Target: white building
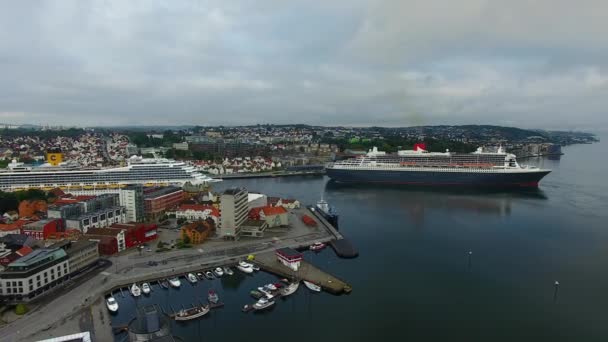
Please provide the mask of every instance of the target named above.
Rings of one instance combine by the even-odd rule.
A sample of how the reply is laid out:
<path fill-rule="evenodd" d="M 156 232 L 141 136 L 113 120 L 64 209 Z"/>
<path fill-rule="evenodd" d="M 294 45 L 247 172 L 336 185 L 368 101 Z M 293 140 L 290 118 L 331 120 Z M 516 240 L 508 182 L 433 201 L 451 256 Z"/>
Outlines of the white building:
<path fill-rule="evenodd" d="M 133 185 L 119 190 L 119 201 L 120 205 L 125 207 L 126 211 L 125 222 L 142 222 L 144 219 L 144 202 L 143 187 L 140 185 Z"/>
<path fill-rule="evenodd" d="M 240 235 L 240 227 L 247 219 L 249 210 L 248 199 L 248 193 L 246 189 L 242 188 L 233 188 L 225 191 L 220 198 L 220 210 L 221 216 L 219 228 L 217 232 L 220 237 L 231 239 L 238 239 Z"/>

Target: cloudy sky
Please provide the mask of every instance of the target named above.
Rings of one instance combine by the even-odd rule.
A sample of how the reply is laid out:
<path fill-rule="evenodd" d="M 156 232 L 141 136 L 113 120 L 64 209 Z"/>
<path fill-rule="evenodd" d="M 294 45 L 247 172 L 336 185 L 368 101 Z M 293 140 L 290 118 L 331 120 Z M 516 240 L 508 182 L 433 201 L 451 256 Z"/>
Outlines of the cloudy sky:
<path fill-rule="evenodd" d="M 262 123 L 292 123 L 395 126 L 479 123 L 545 128 L 608 128 L 608 1 L 602 0 L 424 0 L 373 1 L 369 0 L 300 1 L 270 0 L 167 1 L 81 0 L 31 1 L 1 1 L 0 7 L 0 123 L 71 124 L 79 125 L 170 124 L 228 125 Z"/>

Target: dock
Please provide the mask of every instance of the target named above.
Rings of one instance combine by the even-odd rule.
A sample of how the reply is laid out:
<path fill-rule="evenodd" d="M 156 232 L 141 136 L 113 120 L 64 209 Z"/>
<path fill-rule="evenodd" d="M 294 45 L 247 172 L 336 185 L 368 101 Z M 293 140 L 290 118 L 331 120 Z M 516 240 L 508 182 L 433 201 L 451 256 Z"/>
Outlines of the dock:
<path fill-rule="evenodd" d="M 334 239 L 328 242 L 338 257 L 345 258 L 354 258 L 358 256 L 358 252 L 349 240 L 321 215 L 317 211 L 314 207 L 308 207 L 309 212 L 323 225 L 334 238 Z"/>
<path fill-rule="evenodd" d="M 351 293 L 352 289 L 351 285 L 340 279 L 314 266 L 306 261 L 302 260 L 298 271 L 294 271 L 276 260 L 277 259 L 274 253 L 264 253 L 262 254 L 257 254 L 253 262 L 257 264 L 260 268 L 270 273 L 286 278 L 300 280 L 306 280 L 321 286 L 322 289 L 333 294 Z"/>

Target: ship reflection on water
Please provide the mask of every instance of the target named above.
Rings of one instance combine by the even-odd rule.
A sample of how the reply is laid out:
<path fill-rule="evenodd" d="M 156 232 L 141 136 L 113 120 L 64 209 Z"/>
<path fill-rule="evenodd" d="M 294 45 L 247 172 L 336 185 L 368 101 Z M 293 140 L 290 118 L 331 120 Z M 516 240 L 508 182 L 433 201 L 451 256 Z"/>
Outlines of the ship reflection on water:
<path fill-rule="evenodd" d="M 346 184 L 330 181 L 326 183 L 325 190 L 328 195 L 336 195 L 340 194 L 349 195 L 356 194 L 369 197 L 373 201 L 374 196 L 385 196 L 389 199 L 398 203 L 399 207 L 403 209 L 414 224 L 423 224 L 428 211 L 437 209 L 447 212 L 467 212 L 472 214 L 505 217 L 511 214 L 513 201 L 525 199 L 546 201 L 547 197 L 543 191 L 537 188 L 529 189 L 517 189 L 509 190 L 465 188 L 429 188 L 393 185 Z"/>

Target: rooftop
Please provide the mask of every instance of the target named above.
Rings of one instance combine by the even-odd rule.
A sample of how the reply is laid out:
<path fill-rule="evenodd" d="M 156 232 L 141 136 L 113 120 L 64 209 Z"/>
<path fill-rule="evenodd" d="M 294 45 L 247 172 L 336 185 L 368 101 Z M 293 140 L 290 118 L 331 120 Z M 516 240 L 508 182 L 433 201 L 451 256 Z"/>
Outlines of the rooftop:
<path fill-rule="evenodd" d="M 84 235 L 97 235 L 110 236 L 114 237 L 122 231 L 126 229 L 122 228 L 116 228 L 108 227 L 106 228 L 89 228 L 86 234 Z"/>
<path fill-rule="evenodd" d="M 40 263 L 44 263 L 49 261 L 56 260 L 67 255 L 63 249 L 57 248 L 43 248 L 41 249 L 35 250 L 27 255 L 10 264 L 9 263 L 9 268 L 16 267 L 30 267 Z"/>
<path fill-rule="evenodd" d="M 23 226 L 24 229 L 31 230 L 36 230 L 40 231 L 43 230 L 44 226 L 49 223 L 56 221 L 58 219 L 45 219 L 41 220 L 28 223 L 24 225 Z"/>
<path fill-rule="evenodd" d="M 236 188 L 230 188 L 225 190 L 224 193 L 224 194 L 231 195 L 235 195 L 241 192 L 248 191 L 244 188 L 240 188 L 234 187 Z"/>
<path fill-rule="evenodd" d="M 157 188 L 149 190 L 146 192 L 144 192 L 144 198 L 147 199 L 151 199 L 178 192 L 183 191 L 181 188 L 173 186 L 166 186 L 168 187 Z"/>
<path fill-rule="evenodd" d="M 284 214 L 288 212 L 284 207 L 281 206 L 277 207 L 268 206 L 260 208 L 261 211 L 263 211 L 264 215 L 269 216 Z"/>

